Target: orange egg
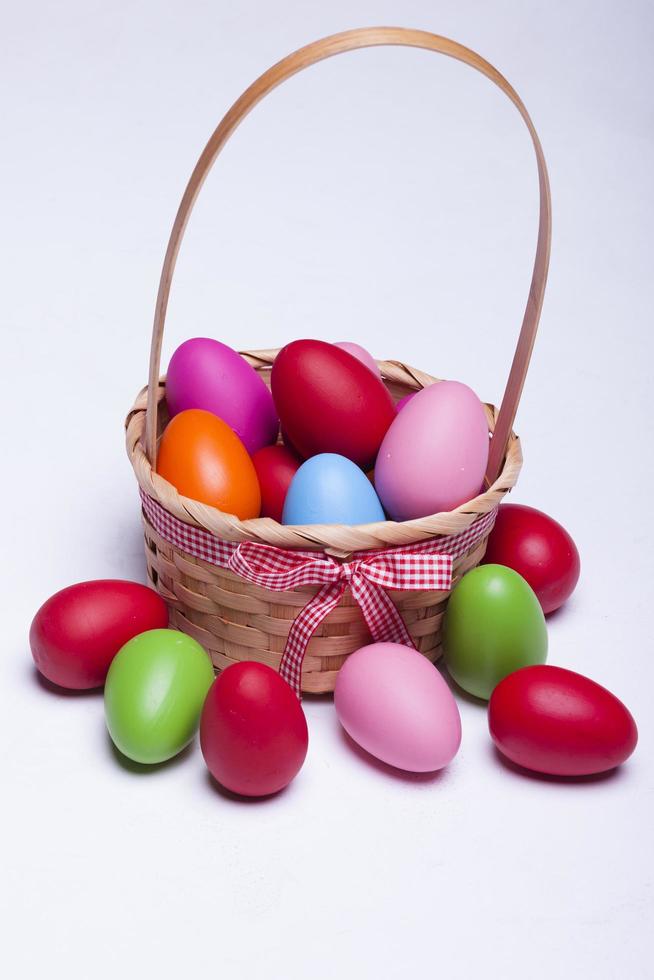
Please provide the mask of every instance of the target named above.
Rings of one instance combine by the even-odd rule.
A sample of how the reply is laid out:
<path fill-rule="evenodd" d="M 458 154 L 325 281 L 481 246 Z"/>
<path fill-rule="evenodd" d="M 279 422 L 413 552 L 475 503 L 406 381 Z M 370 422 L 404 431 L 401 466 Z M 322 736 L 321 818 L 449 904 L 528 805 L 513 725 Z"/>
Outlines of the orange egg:
<path fill-rule="evenodd" d="M 226 422 L 210 412 L 199 409 L 189 409 L 174 416 L 165 429 L 160 442 L 156 472 L 178 489 L 178 493 L 244 519 L 259 517 L 261 505 L 260 487 L 254 466 L 242 442 Z"/>

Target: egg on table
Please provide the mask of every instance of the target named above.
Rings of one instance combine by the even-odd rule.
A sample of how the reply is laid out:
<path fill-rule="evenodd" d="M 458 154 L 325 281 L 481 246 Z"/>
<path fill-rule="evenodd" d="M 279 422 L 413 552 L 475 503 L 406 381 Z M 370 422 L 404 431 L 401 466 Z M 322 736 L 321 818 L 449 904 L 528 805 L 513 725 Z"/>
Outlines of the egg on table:
<path fill-rule="evenodd" d="M 612 769 L 625 761 L 636 748 L 638 733 L 634 719 L 622 702 L 604 687 L 578 673 L 556 666 L 543 665 L 526 667 L 509 675 L 497 685 L 490 697 L 488 719 L 491 736 L 499 751 L 514 763 L 530 770 L 557 776 L 581 776 L 599 773 Z"/>
<path fill-rule="evenodd" d="M 189 409 L 202 409 L 212 412 L 227 423 L 236 432 L 250 454 L 264 446 L 276 442 L 279 426 L 279 421 L 269 389 L 254 369 L 235 351 L 219 341 L 208 338 L 193 338 L 180 345 L 171 357 L 166 380 L 166 400 L 171 417 Z"/>
<path fill-rule="evenodd" d="M 208 411 L 197 409 L 189 409 L 174 416 L 164 430 L 158 451 L 156 471 L 184 496 L 217 508 L 226 513 L 235 515 L 242 520 L 260 516 L 261 494 L 255 467 L 242 442 L 225 421 Z"/>
<path fill-rule="evenodd" d="M 363 647 L 349 656 L 338 672 L 334 694 L 334 704 L 340 723 L 354 741 L 373 756 L 399 769 L 414 772 L 433 772 L 449 764 L 458 751 L 461 739 L 461 723 L 458 708 L 446 682 L 434 665 L 416 650 L 396 643 L 380 642 Z"/>
<path fill-rule="evenodd" d="M 32 654 L 39 672 L 51 682 L 64 688 L 77 690 L 92 689 L 103 685 L 111 662 L 122 646 L 134 636 L 147 630 L 165 628 L 168 624 L 168 610 L 162 598 L 150 588 L 135 582 L 106 579 L 78 583 L 63 589 L 52 596 L 40 607 L 31 625 L 29 638 Z"/>
<path fill-rule="evenodd" d="M 344 524 L 349 525 L 366 524 L 385 520 L 385 515 L 374 488 L 366 474 L 350 460 L 337 454 L 324 453 L 314 456 L 304 462 L 295 473 L 289 487 L 284 504 L 282 522 L 287 525 L 326 524 Z"/>
<path fill-rule="evenodd" d="M 539 600 L 545 614 L 551 613 L 562 605 L 574 591 L 580 575 L 580 559 L 575 543 L 567 531 L 556 521 L 544 513 L 532 507 L 518 504 L 503 504 L 499 507 L 495 524 L 488 540 L 484 562 L 505 565 L 520 573 L 533 589 Z"/>
<path fill-rule="evenodd" d="M 458 382 L 446 381 L 430 385 L 405 402 L 383 439 L 375 465 L 375 486 L 385 509 L 394 520 L 403 521 L 452 510 L 480 494 L 488 460 L 489 435 L 486 417 L 482 404 L 470 388 Z"/>
<path fill-rule="evenodd" d="M 140 634 L 129 641 L 115 656 L 108 673 L 105 688 L 105 715 L 108 731 L 115 745 L 125 756 L 139 763 L 152 764 L 163 762 L 178 754 L 192 739 L 197 731 L 203 703 L 214 678 L 212 663 L 203 647 L 192 638 L 176 630 L 156 629 Z"/>
<path fill-rule="evenodd" d="M 395 408 L 391 397 L 380 378 L 358 359 L 335 345 L 315 340 L 299 340 L 288 344 L 277 355 L 271 371 L 271 389 L 285 435 L 300 455 L 305 458 L 324 453 L 335 453 L 346 457 L 365 469 L 373 464 L 380 445 L 395 416 Z"/>
<path fill-rule="evenodd" d="M 207 766 L 213 777 L 224 787 L 234 793 L 250 797 L 265 796 L 278 792 L 291 782 L 303 765 L 308 747 L 308 730 L 303 710 L 294 692 L 278 673 L 268 666 L 260 663 L 244 661 L 230 666 L 217 677 L 207 696 L 202 713 L 200 732 L 201 749 Z"/>
<path fill-rule="evenodd" d="M 443 622 L 443 651 L 449 673 L 464 690 L 479 698 L 488 699 L 494 688 L 505 676 L 522 667 L 544 663 L 547 655 L 548 638 L 543 611 L 532 589 L 516 571 L 500 565 L 482 565 L 467 573 L 451 592 Z"/>

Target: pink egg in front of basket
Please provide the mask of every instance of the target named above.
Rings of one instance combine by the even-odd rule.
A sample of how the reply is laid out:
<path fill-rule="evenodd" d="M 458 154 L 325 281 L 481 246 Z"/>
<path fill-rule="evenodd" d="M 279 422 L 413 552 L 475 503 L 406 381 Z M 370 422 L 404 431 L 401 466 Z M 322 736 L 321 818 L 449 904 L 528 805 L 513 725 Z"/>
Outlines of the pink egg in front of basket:
<path fill-rule="evenodd" d="M 373 756 L 397 768 L 412 772 L 433 772 L 446 766 L 456 755 L 461 741 L 461 723 L 458 708 L 449 688 L 439 672 L 427 658 L 412 648 L 394 643 L 383 642 L 365 646 L 350 655 L 338 673 L 334 694 L 334 703 L 340 723 L 354 741 Z"/>

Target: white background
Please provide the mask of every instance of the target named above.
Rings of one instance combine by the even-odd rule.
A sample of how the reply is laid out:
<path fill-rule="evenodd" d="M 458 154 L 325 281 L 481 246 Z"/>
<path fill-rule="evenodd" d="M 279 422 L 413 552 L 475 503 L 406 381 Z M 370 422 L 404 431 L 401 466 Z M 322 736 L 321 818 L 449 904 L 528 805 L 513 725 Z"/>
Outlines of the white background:
<path fill-rule="evenodd" d="M 2 119 L 0 269 L 2 481 L 2 717 L 5 976 L 13 977 L 362 977 L 641 978 L 650 972 L 645 928 L 652 915 L 652 553 L 651 299 L 653 11 L 647 2 L 324 2 L 3 2 L 0 56 Z M 552 265 L 542 324 L 517 424 L 526 463 L 513 499 L 541 507 L 567 525 L 582 552 L 582 580 L 568 607 L 549 620 L 550 662 L 588 673 L 624 699 L 640 724 L 640 747 L 626 767 L 603 779 L 568 784 L 519 774 L 500 763 L 490 744 L 483 705 L 460 700 L 465 737 L 458 758 L 435 778 L 405 777 L 355 753 L 340 734 L 331 699 L 305 699 L 311 743 L 305 768 L 287 791 L 268 802 L 236 803 L 211 787 L 197 745 L 170 764 L 145 773 L 119 762 L 105 734 L 101 694 L 55 694 L 37 681 L 26 644 L 30 619 L 46 596 L 71 582 L 98 577 L 145 578 L 136 484 L 123 450 L 122 419 L 146 377 L 149 333 L 160 264 L 178 200 L 199 152 L 227 107 L 260 72 L 293 49 L 326 33 L 376 23 L 404 24 L 452 36 L 482 53 L 513 82 L 534 118 L 550 168 L 554 206 Z M 183 338 L 207 333 L 239 348 L 275 346 L 301 336 L 357 340 L 373 351 L 470 384 L 488 401 L 500 398 L 526 295 L 536 231 L 536 168 L 527 133 L 513 107 L 487 80 L 461 65 L 423 52 L 386 49 L 343 56 L 294 78 L 254 111 L 220 158 L 192 219 L 173 287 L 164 361 Z"/>

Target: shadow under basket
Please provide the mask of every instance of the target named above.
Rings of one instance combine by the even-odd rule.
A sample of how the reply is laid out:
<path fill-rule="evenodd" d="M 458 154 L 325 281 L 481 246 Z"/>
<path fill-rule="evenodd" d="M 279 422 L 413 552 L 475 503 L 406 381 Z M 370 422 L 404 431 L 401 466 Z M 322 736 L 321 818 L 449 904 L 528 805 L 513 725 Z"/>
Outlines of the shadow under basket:
<path fill-rule="evenodd" d="M 148 386 L 142 390 L 127 418 L 127 451 L 141 489 L 148 577 L 170 608 L 170 625 L 194 637 L 208 651 L 217 671 L 245 659 L 259 661 L 279 670 L 293 623 L 322 586 L 305 584 L 285 591 L 274 591 L 213 560 L 212 553 L 251 542 L 290 552 L 309 552 L 342 563 L 365 558 L 366 552 L 391 549 L 402 551 L 422 543 L 452 554 L 451 588 L 425 591 L 413 589 L 387 590 L 416 648 L 433 662 L 441 653 L 441 627 L 450 589 L 483 558 L 495 511 L 505 494 L 515 485 L 522 463 L 520 443 L 512 428 L 534 341 L 543 300 L 549 257 L 551 214 L 547 170 L 537 134 L 520 98 L 495 68 L 470 50 L 437 35 L 398 28 L 369 28 L 346 32 L 311 44 L 278 63 L 249 87 L 223 118 L 200 157 L 182 199 L 170 237 L 160 281 L 153 329 Z M 164 378 L 160 377 L 162 337 L 173 271 L 186 224 L 200 188 L 222 147 L 242 119 L 261 98 L 291 75 L 323 59 L 342 52 L 378 45 L 406 45 L 446 54 L 479 70 L 499 86 L 517 107 L 530 132 L 538 166 L 540 194 L 540 219 L 533 275 L 521 331 L 500 410 L 485 405 L 490 438 L 490 453 L 485 492 L 452 511 L 405 522 L 386 521 L 362 526 L 329 525 L 283 526 L 267 517 L 244 521 L 185 497 L 156 473 L 157 442 L 167 421 Z M 309 694 L 333 691 L 338 671 L 350 653 L 373 641 L 361 609 L 348 584 L 339 602 L 318 625 L 308 642 L 301 669 L 301 690 Z M 397 361 L 377 361 L 383 380 L 396 401 L 439 380 Z M 269 386 L 276 349 L 240 353 Z M 191 550 L 182 543 L 198 533 L 212 548 Z M 168 532 L 173 524 L 177 535 Z"/>

